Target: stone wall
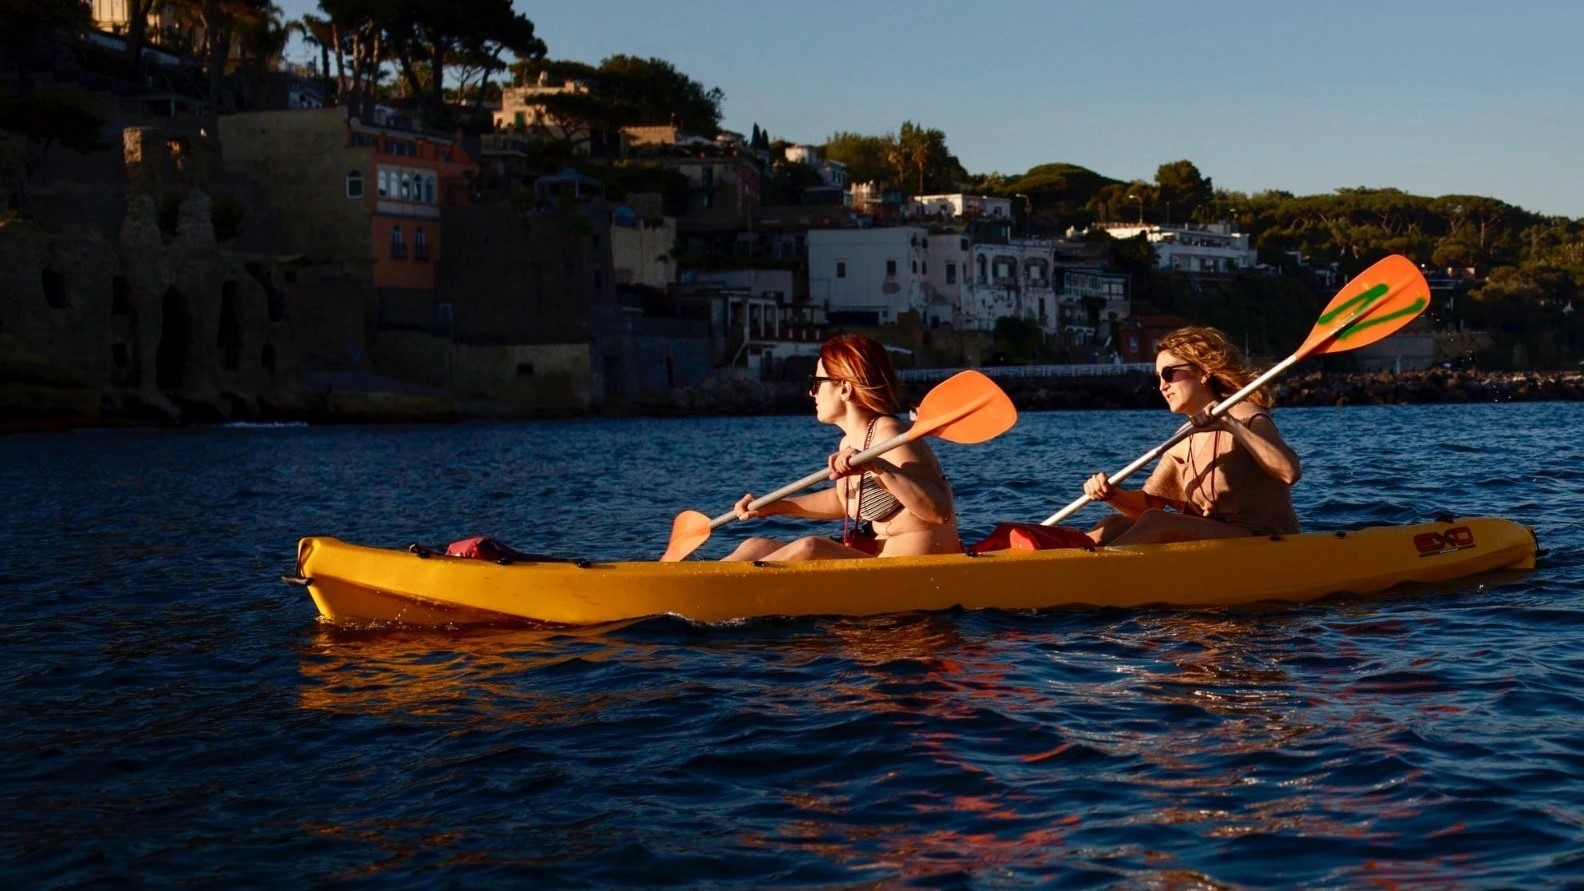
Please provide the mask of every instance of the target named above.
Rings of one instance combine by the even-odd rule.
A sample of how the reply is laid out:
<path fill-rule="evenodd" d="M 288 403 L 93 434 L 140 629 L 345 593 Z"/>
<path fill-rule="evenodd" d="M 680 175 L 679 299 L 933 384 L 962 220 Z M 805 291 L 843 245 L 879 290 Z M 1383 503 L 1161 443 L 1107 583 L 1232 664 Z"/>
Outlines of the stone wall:
<path fill-rule="evenodd" d="M 0 421 L 114 417 L 169 420 L 204 420 L 271 415 L 300 408 L 296 340 L 278 287 L 285 275 L 273 258 L 245 256 L 222 248 L 216 241 L 210 199 L 203 187 L 208 145 L 185 134 L 146 127 L 125 130 L 126 208 L 118 238 L 90 225 L 47 227 L 36 222 L 12 220 L 0 224 L 0 331 L 11 368 L 54 368 L 54 374 L 32 373 L 34 380 L 69 379 L 97 395 L 96 406 L 75 394 L 50 402 L 36 393 L 0 403 Z M 174 232 L 161 230 L 158 201 L 163 196 L 178 196 Z"/>

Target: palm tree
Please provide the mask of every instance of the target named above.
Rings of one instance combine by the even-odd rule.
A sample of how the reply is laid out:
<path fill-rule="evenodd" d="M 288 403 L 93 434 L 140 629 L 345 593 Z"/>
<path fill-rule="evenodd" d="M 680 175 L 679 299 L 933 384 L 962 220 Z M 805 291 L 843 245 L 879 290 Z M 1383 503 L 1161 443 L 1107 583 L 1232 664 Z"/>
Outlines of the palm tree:
<path fill-rule="evenodd" d="M 319 74 L 326 88 L 331 80 L 330 63 L 331 50 L 335 45 L 335 27 L 329 18 L 309 14 L 304 15 L 295 23 L 305 42 L 318 48 L 320 56 L 320 65 Z M 337 62 L 339 68 L 341 61 L 338 51 Z"/>
<path fill-rule="evenodd" d="M 267 73 L 277 67 L 291 35 L 302 29 L 299 21 L 285 22 L 281 8 L 266 1 L 266 5 L 240 9 L 234 28 L 235 41 L 238 52 L 238 67 L 245 93 L 249 95 L 253 107 L 259 106 Z"/>

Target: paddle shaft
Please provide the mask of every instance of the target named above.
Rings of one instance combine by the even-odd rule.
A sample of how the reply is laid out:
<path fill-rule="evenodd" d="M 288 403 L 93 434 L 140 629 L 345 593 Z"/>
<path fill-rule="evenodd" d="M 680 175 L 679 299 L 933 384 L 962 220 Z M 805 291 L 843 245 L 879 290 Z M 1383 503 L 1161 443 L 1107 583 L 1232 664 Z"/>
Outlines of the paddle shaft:
<path fill-rule="evenodd" d="M 1305 352 L 1294 354 L 1273 366 L 1241 389 L 1216 405 L 1209 414 L 1210 420 L 1218 419 L 1228 413 L 1232 408 L 1309 354 Z M 1190 422 L 1180 427 L 1172 437 L 1109 477 L 1109 483 L 1114 486 L 1126 480 L 1139 470 L 1157 460 L 1170 448 L 1190 436 L 1199 428 Z M 1043 521 L 1041 525 L 1055 525 L 1093 501 L 1088 495 L 1084 495 Z"/>
<path fill-rule="evenodd" d="M 925 435 L 939 425 L 932 424 L 923 430 L 916 426 L 876 445 L 853 455 L 850 463 L 854 466 L 862 464 L 892 449 Z M 774 502 L 778 501 L 829 478 L 829 468 L 816 472 L 752 501 L 748 509 L 757 510 Z M 709 530 L 713 530 L 736 519 L 737 515 L 735 509 L 710 520 Z"/>

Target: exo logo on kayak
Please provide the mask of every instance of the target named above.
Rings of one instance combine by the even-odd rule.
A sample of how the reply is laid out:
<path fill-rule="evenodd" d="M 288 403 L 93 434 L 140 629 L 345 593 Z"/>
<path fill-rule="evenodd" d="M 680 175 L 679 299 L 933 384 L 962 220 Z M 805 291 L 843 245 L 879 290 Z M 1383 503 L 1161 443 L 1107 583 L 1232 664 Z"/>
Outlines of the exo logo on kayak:
<path fill-rule="evenodd" d="M 1475 547 L 1475 540 L 1472 532 L 1466 525 L 1449 528 L 1444 533 L 1428 532 L 1414 536 L 1414 544 L 1421 557 L 1430 556 Z"/>

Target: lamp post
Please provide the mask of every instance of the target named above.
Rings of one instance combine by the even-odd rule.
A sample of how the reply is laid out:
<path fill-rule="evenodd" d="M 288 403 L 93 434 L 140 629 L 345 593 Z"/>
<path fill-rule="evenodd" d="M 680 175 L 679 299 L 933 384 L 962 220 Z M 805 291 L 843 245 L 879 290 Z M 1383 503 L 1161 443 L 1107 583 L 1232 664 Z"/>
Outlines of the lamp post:
<path fill-rule="evenodd" d="M 1128 200 L 1134 200 L 1138 202 L 1138 223 L 1141 227 L 1143 224 L 1142 208 L 1143 202 L 1142 197 L 1134 194 L 1129 194 L 1127 197 Z"/>

